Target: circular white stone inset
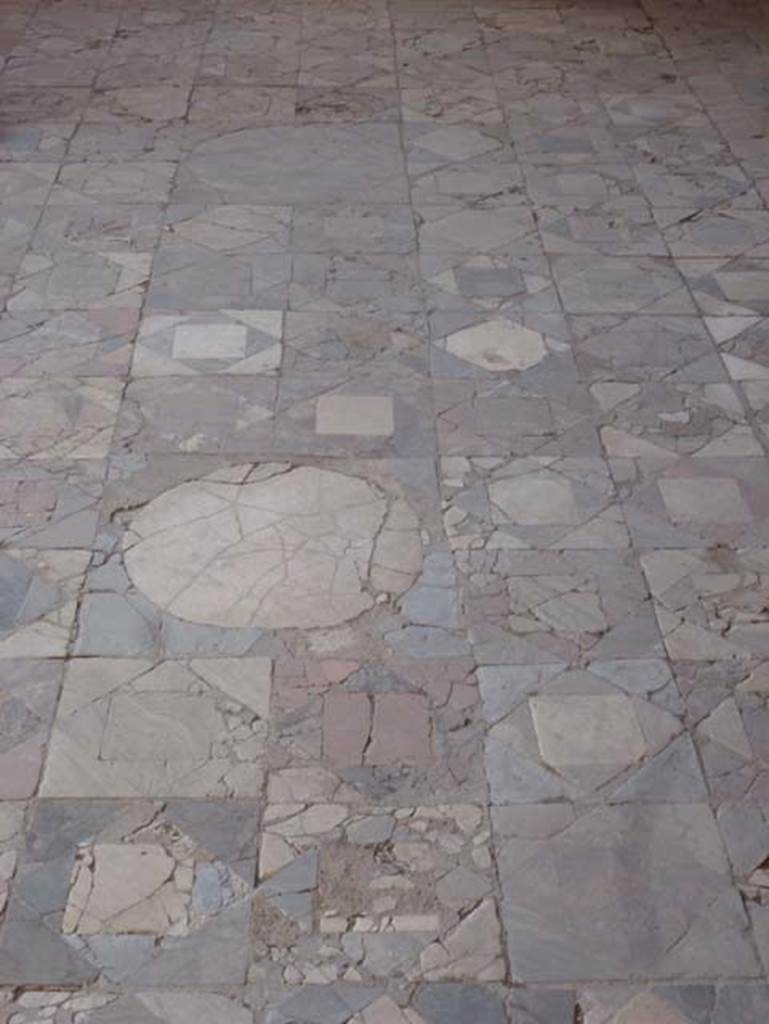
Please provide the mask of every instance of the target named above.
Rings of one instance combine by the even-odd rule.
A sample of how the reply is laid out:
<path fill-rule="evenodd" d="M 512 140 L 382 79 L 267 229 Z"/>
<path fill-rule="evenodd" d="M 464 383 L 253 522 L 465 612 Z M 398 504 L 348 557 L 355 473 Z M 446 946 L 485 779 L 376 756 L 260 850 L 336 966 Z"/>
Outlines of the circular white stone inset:
<path fill-rule="evenodd" d="M 386 579 L 389 591 L 398 592 L 410 585 L 421 564 L 417 520 L 400 498 L 390 502 L 385 494 L 363 479 L 313 467 L 298 467 L 264 477 L 247 466 L 177 486 L 150 502 L 133 520 L 124 542 L 126 570 L 134 584 L 159 607 L 184 620 L 226 627 L 301 628 L 333 626 L 357 616 L 375 603 L 374 590 Z"/>

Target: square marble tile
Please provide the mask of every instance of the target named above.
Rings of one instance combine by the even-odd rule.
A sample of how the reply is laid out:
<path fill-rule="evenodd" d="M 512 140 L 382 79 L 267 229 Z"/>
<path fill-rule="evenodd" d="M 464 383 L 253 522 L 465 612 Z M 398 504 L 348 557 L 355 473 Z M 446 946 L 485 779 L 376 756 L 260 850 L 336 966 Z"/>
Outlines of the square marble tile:
<path fill-rule="evenodd" d="M 154 377 L 219 374 L 244 375 L 276 373 L 280 367 L 282 354 L 283 314 L 280 310 L 222 310 L 210 313 L 187 314 L 159 313 L 146 316 L 143 320 L 137 336 L 131 374 L 135 377 Z"/>
<path fill-rule="evenodd" d="M 238 984 L 244 981 L 258 811 L 257 804 L 236 802 L 215 805 L 197 801 L 173 803 L 56 800 L 39 802 L 13 884 L 5 921 L 0 934 L 0 977 L 5 984 L 76 985 L 101 979 L 109 984 L 158 986 Z"/>
<path fill-rule="evenodd" d="M 431 415 L 430 391 L 425 377 L 402 366 L 364 366 L 346 371 L 334 366 L 318 369 L 313 375 L 285 373 L 280 380 L 276 416 L 275 451 L 285 453 L 350 454 L 389 453 L 401 456 L 423 456 L 432 454 L 435 446 Z"/>
<path fill-rule="evenodd" d="M 710 973 L 757 979 L 762 972 L 747 934 L 749 922 L 733 881 L 711 811 L 702 803 L 649 802 L 596 808 L 582 813 L 563 803 L 496 808 L 493 817 L 503 897 L 501 912 L 505 928 L 513 978 L 520 982 L 566 982 L 583 977 L 627 982 L 636 978 L 697 979 Z M 585 931 L 584 914 L 602 925 Z"/>
<path fill-rule="evenodd" d="M 374 981 L 387 977 L 417 980 L 501 980 L 504 974 L 500 930 L 493 892 L 488 822 L 483 808 L 468 803 L 437 806 L 354 808 L 339 802 L 316 807 L 306 802 L 288 779 L 280 776 L 271 781 L 260 846 L 258 883 L 256 888 L 253 954 L 258 962 L 266 957 L 282 965 L 284 980 L 334 982 L 353 967 L 362 980 Z"/>
<path fill-rule="evenodd" d="M 131 797 L 242 798 L 258 796 L 262 790 L 267 752 L 272 668 L 269 658 L 226 658 L 159 662 L 136 659 L 77 659 L 69 661 L 48 752 L 42 794 L 51 797 Z"/>

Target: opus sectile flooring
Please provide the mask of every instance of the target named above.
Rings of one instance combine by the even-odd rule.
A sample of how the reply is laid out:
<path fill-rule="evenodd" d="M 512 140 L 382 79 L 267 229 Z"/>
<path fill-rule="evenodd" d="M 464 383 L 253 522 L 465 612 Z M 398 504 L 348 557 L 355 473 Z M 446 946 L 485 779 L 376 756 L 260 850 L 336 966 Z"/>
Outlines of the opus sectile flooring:
<path fill-rule="evenodd" d="M 761 3 L 575 0 L 3 0 L 0 106 L 0 1024 L 767 1024 L 769 1009 L 769 29 Z"/>

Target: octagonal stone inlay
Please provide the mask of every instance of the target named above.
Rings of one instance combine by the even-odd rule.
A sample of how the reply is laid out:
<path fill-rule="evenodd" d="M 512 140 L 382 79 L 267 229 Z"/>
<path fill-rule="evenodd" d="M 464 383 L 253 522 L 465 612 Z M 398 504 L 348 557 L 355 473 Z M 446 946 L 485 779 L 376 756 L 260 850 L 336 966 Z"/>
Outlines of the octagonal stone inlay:
<path fill-rule="evenodd" d="M 151 501 L 134 518 L 124 540 L 125 566 L 134 584 L 159 607 L 181 619 L 225 627 L 304 628 L 332 626 L 355 617 L 373 606 L 379 593 L 397 594 L 410 587 L 421 567 L 422 555 L 417 518 L 404 500 L 361 478 L 319 468 L 278 466 L 242 466 L 177 486 Z"/>
<path fill-rule="evenodd" d="M 454 356 L 491 372 L 522 371 L 537 364 L 548 354 L 542 334 L 527 327 L 500 319 L 488 321 L 456 332 L 446 338 L 446 350 Z"/>

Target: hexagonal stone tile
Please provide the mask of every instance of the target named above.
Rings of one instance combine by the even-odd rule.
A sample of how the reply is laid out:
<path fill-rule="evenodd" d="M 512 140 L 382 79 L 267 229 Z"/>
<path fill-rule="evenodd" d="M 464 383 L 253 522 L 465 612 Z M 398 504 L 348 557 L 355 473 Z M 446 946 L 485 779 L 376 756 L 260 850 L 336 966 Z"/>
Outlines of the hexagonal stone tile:
<path fill-rule="evenodd" d="M 515 325 L 503 320 L 486 322 L 448 335 L 445 340 L 445 350 L 457 357 L 489 371 L 524 370 L 539 363 L 545 356 L 547 351 L 541 334 L 521 325 Z"/>

